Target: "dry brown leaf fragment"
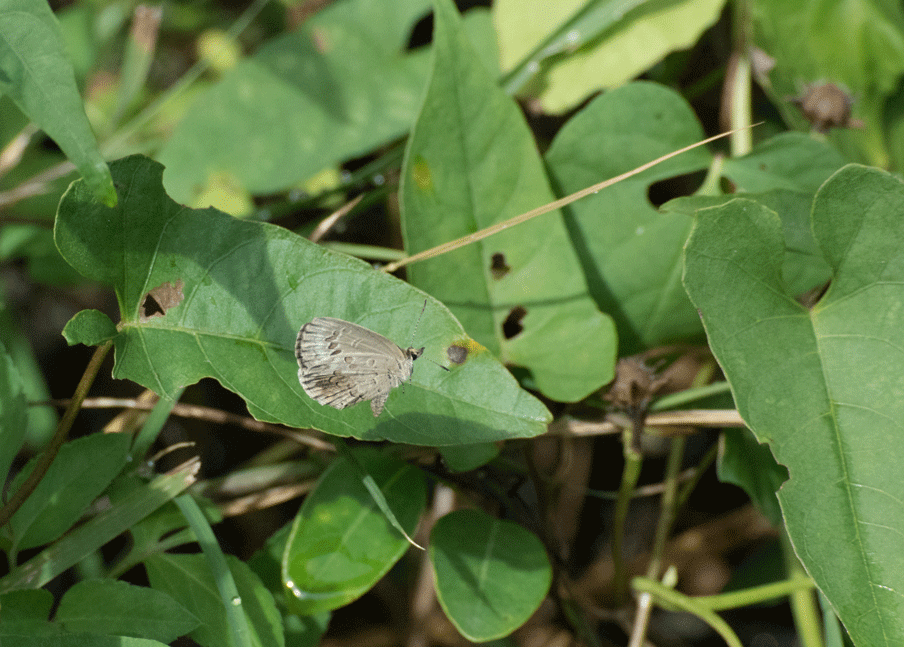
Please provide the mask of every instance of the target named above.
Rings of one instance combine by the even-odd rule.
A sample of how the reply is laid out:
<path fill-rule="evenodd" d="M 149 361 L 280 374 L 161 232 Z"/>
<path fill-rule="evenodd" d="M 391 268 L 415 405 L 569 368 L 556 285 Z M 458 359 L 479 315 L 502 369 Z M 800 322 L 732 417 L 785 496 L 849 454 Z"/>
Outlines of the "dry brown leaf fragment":
<path fill-rule="evenodd" d="M 184 282 L 180 279 L 174 283 L 166 282 L 152 289 L 147 293 L 142 301 L 139 319 L 143 323 L 150 321 L 153 317 L 162 317 L 172 308 L 177 306 L 184 300 Z"/>

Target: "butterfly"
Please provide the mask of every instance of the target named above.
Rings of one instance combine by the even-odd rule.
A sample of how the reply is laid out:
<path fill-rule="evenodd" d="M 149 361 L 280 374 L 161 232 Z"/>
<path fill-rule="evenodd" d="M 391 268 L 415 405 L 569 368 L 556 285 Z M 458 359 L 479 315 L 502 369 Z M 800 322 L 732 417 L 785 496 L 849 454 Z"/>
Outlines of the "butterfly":
<path fill-rule="evenodd" d="M 413 370 L 413 362 L 423 354 L 424 348 L 416 349 L 410 347 L 404 350 L 386 337 L 359 325 L 332 317 L 317 317 L 301 327 L 296 340 L 295 353 L 299 366 L 298 376 L 305 393 L 318 403 L 342 409 L 370 399 L 373 416 L 379 416 L 392 389 L 411 378 Z"/>

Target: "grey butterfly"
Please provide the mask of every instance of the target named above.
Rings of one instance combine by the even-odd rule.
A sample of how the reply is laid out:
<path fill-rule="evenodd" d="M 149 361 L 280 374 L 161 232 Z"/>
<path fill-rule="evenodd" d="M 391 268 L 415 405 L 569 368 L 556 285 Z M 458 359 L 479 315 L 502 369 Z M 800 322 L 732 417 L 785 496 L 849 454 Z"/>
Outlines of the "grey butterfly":
<path fill-rule="evenodd" d="M 425 350 L 410 348 L 404 350 L 386 337 L 356 324 L 330 317 L 318 317 L 301 327 L 296 340 L 295 351 L 299 366 L 298 377 L 305 392 L 318 403 L 342 409 L 369 399 L 374 417 L 379 416 L 392 389 L 407 381 L 412 375 L 414 362 Z"/>

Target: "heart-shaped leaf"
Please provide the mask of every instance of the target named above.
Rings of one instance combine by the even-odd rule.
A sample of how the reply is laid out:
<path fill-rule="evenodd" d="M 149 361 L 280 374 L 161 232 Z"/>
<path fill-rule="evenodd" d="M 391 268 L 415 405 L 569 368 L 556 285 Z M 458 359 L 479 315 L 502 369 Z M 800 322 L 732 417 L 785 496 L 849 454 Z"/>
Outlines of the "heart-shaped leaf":
<path fill-rule="evenodd" d="M 702 210 L 687 246 L 685 286 L 702 314 L 711 346 L 728 378 L 739 412 L 760 441 L 768 441 L 778 462 L 788 467 L 789 478 L 778 494 L 787 529 L 799 558 L 831 603 L 857 645 L 890 646 L 904 643 L 904 559 L 900 543 L 904 532 L 904 482 L 901 478 L 901 457 L 904 453 L 904 370 L 904 184 L 879 170 L 850 165 L 837 172 L 817 193 L 812 210 L 812 228 L 816 240 L 834 273 L 827 293 L 808 311 L 787 291 L 782 275 L 786 244 L 778 215 L 752 200 L 739 199 L 717 208 Z"/>

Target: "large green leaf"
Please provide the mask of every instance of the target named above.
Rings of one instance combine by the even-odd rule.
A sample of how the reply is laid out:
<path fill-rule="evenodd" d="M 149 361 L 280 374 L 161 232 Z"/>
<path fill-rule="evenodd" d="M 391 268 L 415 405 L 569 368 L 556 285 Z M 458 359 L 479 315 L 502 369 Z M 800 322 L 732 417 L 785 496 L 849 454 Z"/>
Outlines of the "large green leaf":
<path fill-rule="evenodd" d="M 158 476 L 143 487 L 134 489 L 125 496 L 114 502 L 112 506 L 70 532 L 24 564 L 18 566 L 0 580 L 0 592 L 43 586 L 114 538 L 127 530 L 187 488 L 194 480 L 191 474 L 179 471 Z"/>
<path fill-rule="evenodd" d="M 170 596 L 160 591 L 115 580 L 79 581 L 65 593 L 54 616 L 55 622 L 62 623 L 70 633 L 111 634 L 153 639 L 168 643 L 190 632 L 199 625 L 199 620 L 181 606 Z"/>
<path fill-rule="evenodd" d="M 161 151 L 160 160 L 166 167 L 165 184 L 172 197 L 189 203 L 214 174 L 225 174 L 253 193 L 267 193 L 286 189 L 326 168 L 404 134 L 411 125 L 426 76 L 427 58 L 423 52 L 404 53 L 412 24 L 430 10 L 428 0 L 391 3 L 380 0 L 344 0 L 320 10 L 295 32 L 280 36 L 224 75 L 190 110 Z"/>
<path fill-rule="evenodd" d="M 205 647 L 215 647 L 232 644 L 231 635 L 219 591 L 206 559 L 201 554 L 157 554 L 144 561 L 152 588 L 166 593 L 202 622 L 189 636 Z M 228 566 L 234 578 L 239 593 L 241 608 L 247 616 L 250 631 L 249 642 L 257 647 L 281 647 L 285 644 L 280 615 L 275 606 L 273 597 L 247 565 L 233 556 L 227 556 Z"/>
<path fill-rule="evenodd" d="M 0 6 L 0 94 L 8 95 L 26 115 L 41 127 L 60 147 L 81 173 L 98 198 L 111 205 L 115 203 L 116 195 L 109 172 L 101 155 L 83 107 L 75 81 L 73 69 L 67 57 L 59 23 L 45 0 L 5 0 Z"/>
<path fill-rule="evenodd" d="M 705 168 L 711 158 L 704 149 L 696 149 L 568 206 L 566 221 L 597 305 L 615 319 L 619 330 L 620 354 L 629 354 L 661 341 L 685 337 L 700 330 L 699 317 L 687 298 L 680 281 L 681 251 L 692 222 L 683 215 L 658 213 L 647 197 L 651 183 Z M 677 93 L 653 83 L 636 83 L 606 93 L 581 110 L 559 132 L 545 159 L 558 192 L 563 196 L 622 173 L 703 138 L 703 130 L 687 103 Z"/>
<path fill-rule="evenodd" d="M 125 434 L 106 434 L 98 433 L 71 441 L 63 445 L 55 459 L 38 485 L 12 518 L 10 524 L 14 545 L 20 550 L 37 546 L 56 539 L 77 522 L 91 502 L 101 494 L 126 464 L 131 438 Z M 12 493 L 16 491 L 18 487 L 33 470 L 38 460 L 37 456 L 26 465 L 13 485 Z"/>
<path fill-rule="evenodd" d="M 344 458 L 333 463 L 320 479 L 315 490 L 307 497 L 293 524 L 283 555 L 282 572 L 289 608 L 299 615 L 311 615 L 343 606 L 364 594 L 394 565 L 410 546 L 406 538 L 392 525 L 362 481 L 365 475 L 372 478 L 399 524 L 411 536 L 426 504 L 426 485 L 423 473 L 403 462 L 376 451 L 356 451 L 354 455 L 358 465 Z"/>
<path fill-rule="evenodd" d="M 472 336 L 508 362 L 530 369 L 539 389 L 553 400 L 576 401 L 608 382 L 612 378 L 615 350 L 612 322 L 595 308 L 558 211 L 538 218 L 456 251 L 409 266 L 410 281 L 448 304 Z M 553 200 L 536 146 L 516 104 L 499 89 L 473 50 L 451 2 L 437 2 L 433 71 L 425 101 L 409 141 L 400 192 L 407 252 L 414 253 L 501 222 Z"/>
<path fill-rule="evenodd" d="M 299 427 L 313 426 L 337 435 L 435 445 L 466 443 L 542 434 L 549 415 L 544 406 L 518 387 L 514 379 L 485 349 L 471 340 L 441 304 L 432 300 L 424 308 L 425 294 L 354 259 L 327 251 L 283 229 L 265 223 L 241 221 L 211 209 L 194 211 L 174 203 L 160 187 L 161 165 L 144 158 L 134 156 L 111 165 L 122 200 L 115 210 L 98 205 L 78 182 L 63 198 L 57 219 L 56 241 L 68 263 L 90 278 L 113 285 L 120 305 L 114 376 L 133 380 L 169 398 L 181 387 L 210 376 L 245 399 L 254 417 Z M 416 365 L 412 382 L 394 390 L 382 415 L 375 419 L 366 403 L 340 411 L 316 403 L 304 393 L 298 381 L 294 345 L 299 327 L 316 316 L 331 316 L 355 322 L 390 337 L 403 346 L 426 346 L 425 358 L 446 365 L 446 348 L 455 343 L 465 350 L 465 358 L 447 371 L 422 358 Z"/>
<path fill-rule="evenodd" d="M 438 520 L 432 531 L 429 552 L 434 571 L 438 599 L 448 618 L 464 636 L 473 641 L 482 642 L 506 636 L 523 624 L 538 607 L 548 592 L 552 574 L 544 546 L 536 536 L 515 523 L 498 520 L 478 510 L 461 510 L 447 515 Z"/>
<path fill-rule="evenodd" d="M 904 184 L 882 171 L 850 165 L 836 173 L 817 194 L 812 211 L 812 230 L 835 275 L 825 296 L 809 311 L 788 294 L 781 276 L 785 243 L 778 215 L 746 198 L 700 213 L 687 247 L 685 281 L 690 297 L 700 309 L 712 347 L 729 380 L 739 411 L 760 441 L 768 441 L 777 460 L 789 469 L 790 477 L 778 494 L 790 537 L 803 564 L 826 595 L 858 645 L 887 647 L 904 643 L 904 553 L 900 550 L 904 526 L 904 482 L 901 478 L 904 408 L 904 295 Z"/>
<path fill-rule="evenodd" d="M 689 48 L 719 18 L 725 0 L 497 0 L 493 5 L 493 14 L 499 37 L 503 69 L 509 69 L 537 47 L 543 45 L 540 55 L 530 61 L 539 73 L 536 81 L 538 99 L 546 112 L 564 112 L 597 90 L 620 86 L 654 65 L 670 52 Z"/>
<path fill-rule="evenodd" d="M 87 638 L 83 635 L 65 635 L 51 636 L 13 635 L 4 637 L 3 642 L 4 647 L 85 647 L 89 645 L 93 647 L 166 647 L 165 643 L 147 639 L 116 636 L 94 636 Z"/>

